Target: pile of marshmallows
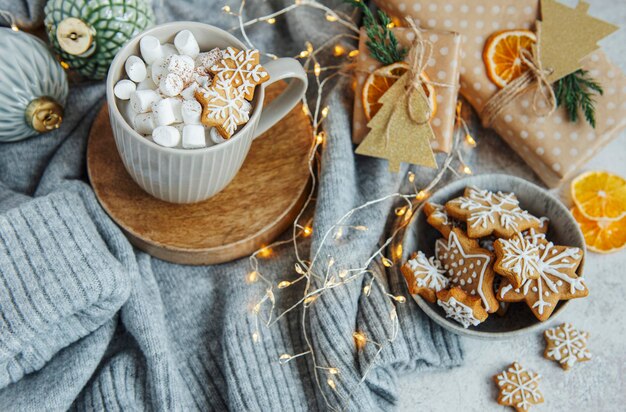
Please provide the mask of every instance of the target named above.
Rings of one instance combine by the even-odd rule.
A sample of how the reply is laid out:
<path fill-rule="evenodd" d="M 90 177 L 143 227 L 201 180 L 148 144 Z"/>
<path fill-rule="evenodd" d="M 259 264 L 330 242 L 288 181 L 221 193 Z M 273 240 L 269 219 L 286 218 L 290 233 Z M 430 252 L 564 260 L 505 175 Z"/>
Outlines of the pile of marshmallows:
<path fill-rule="evenodd" d="M 190 30 L 182 30 L 175 36 L 174 44 L 168 43 L 162 45 L 156 37 L 147 35 L 140 40 L 141 57 L 134 55 L 129 57 L 124 64 L 128 78 L 119 81 L 114 87 L 114 95 L 121 100 L 129 100 L 130 110 L 128 117 L 129 123 L 140 134 L 152 137 L 153 142 L 166 147 L 181 147 L 188 150 L 207 146 L 205 132 L 215 144 L 226 141 L 214 127 L 207 128 L 201 123 L 202 106 L 195 97 L 196 89 L 209 87 L 213 79 L 209 70 L 213 65 L 222 60 L 222 51 L 216 48 L 208 52 L 200 52 L 199 45 Z M 241 109 L 249 112 L 253 107 L 246 101 L 247 106 Z"/>

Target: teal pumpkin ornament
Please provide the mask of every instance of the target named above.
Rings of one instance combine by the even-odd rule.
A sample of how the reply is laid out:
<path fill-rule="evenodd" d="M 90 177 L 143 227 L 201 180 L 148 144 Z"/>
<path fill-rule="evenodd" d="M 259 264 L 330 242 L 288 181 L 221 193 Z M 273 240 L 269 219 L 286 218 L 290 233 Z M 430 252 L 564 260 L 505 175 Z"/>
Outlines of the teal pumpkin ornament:
<path fill-rule="evenodd" d="M 90 79 L 105 79 L 110 64 L 119 49 L 129 40 L 142 31 L 154 24 L 154 16 L 149 0 L 48 0 L 44 9 L 45 17 L 44 21 L 50 42 L 62 61 L 67 64 L 69 68 Z"/>
<path fill-rule="evenodd" d="M 68 86 L 66 73 L 43 42 L 34 36 L 21 31 L 15 31 L 8 28 L 0 28 L 0 49 L 3 55 L 7 57 L 0 65 L 0 142 L 10 142 L 20 140 L 58 128 L 63 120 L 63 109 L 68 93 Z"/>

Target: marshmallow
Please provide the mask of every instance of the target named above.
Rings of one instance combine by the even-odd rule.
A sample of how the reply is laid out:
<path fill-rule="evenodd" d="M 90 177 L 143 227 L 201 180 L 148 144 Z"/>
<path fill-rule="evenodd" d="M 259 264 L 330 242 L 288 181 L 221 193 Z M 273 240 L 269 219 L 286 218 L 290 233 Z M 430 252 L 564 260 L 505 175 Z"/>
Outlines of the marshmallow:
<path fill-rule="evenodd" d="M 167 66 L 169 62 L 169 59 L 159 59 L 155 61 L 150 67 L 151 79 L 155 84 L 159 84 L 160 80 L 168 73 Z"/>
<path fill-rule="evenodd" d="M 178 145 L 180 141 L 180 133 L 178 129 L 174 127 L 170 126 L 158 126 L 153 130 L 152 134 L 152 138 L 154 142 L 162 146 L 167 147 L 174 147 Z"/>
<path fill-rule="evenodd" d="M 161 98 L 155 90 L 138 90 L 131 94 L 130 99 L 130 104 L 133 110 L 138 113 L 144 113 L 150 111 L 152 104 L 159 100 Z"/>
<path fill-rule="evenodd" d="M 178 54 L 178 52 L 176 48 L 173 44 L 169 43 L 165 43 L 167 44 L 162 45 L 163 58 L 165 59 L 171 56 L 171 55 Z"/>
<path fill-rule="evenodd" d="M 159 41 L 156 37 L 147 35 L 142 37 L 140 41 L 140 51 L 143 58 L 148 65 L 149 65 L 158 60 L 163 58 L 163 51 L 161 45 Z"/>
<path fill-rule="evenodd" d="M 149 112 L 150 113 L 142 113 L 135 116 L 133 121 L 134 129 L 139 133 L 143 135 L 150 135 L 155 127 L 154 117 L 153 113 Z"/>
<path fill-rule="evenodd" d="M 196 57 L 195 62 L 196 67 L 201 68 L 205 73 L 209 72 L 210 68 L 218 62 L 222 60 L 223 54 L 219 48 L 215 48 L 210 51 L 201 53 Z"/>
<path fill-rule="evenodd" d="M 128 79 L 124 79 L 119 81 L 114 87 L 114 95 L 118 98 L 122 100 L 126 100 L 130 99 L 131 95 L 136 91 L 136 87 L 135 83 Z"/>
<path fill-rule="evenodd" d="M 173 98 L 169 98 L 172 108 L 175 117 L 175 121 L 176 123 L 183 122 L 182 111 L 182 106 L 183 100 L 179 97 L 175 97 Z"/>
<path fill-rule="evenodd" d="M 182 92 L 184 85 L 183 81 L 180 76 L 174 73 L 169 73 L 159 81 L 159 90 L 163 95 L 172 97 L 178 95 Z"/>
<path fill-rule="evenodd" d="M 154 103 L 152 107 L 152 111 L 154 115 L 155 124 L 159 126 L 164 126 L 169 125 L 176 122 L 176 118 L 173 107 L 172 103 L 172 99 L 168 98 L 166 99 L 162 99 Z"/>
<path fill-rule="evenodd" d="M 174 44 L 179 53 L 185 55 L 195 58 L 199 53 L 199 46 L 193 34 L 188 30 L 182 30 L 176 35 L 174 40 Z"/>
<path fill-rule="evenodd" d="M 204 127 L 201 125 L 185 125 L 183 129 L 182 146 L 183 148 L 190 149 L 201 148 L 206 146 L 205 137 Z"/>
<path fill-rule="evenodd" d="M 182 103 L 181 112 L 182 110 L 182 119 L 185 124 L 192 125 L 201 124 L 201 120 L 202 108 L 201 104 L 195 100 L 187 100 Z"/>
<path fill-rule="evenodd" d="M 181 96 L 186 100 L 195 100 L 195 92 L 198 88 L 198 84 L 195 82 L 193 82 L 186 88 L 181 92 Z"/>
<path fill-rule="evenodd" d="M 240 109 L 242 112 L 249 113 L 252 109 L 252 105 L 249 101 L 245 100 L 244 99 Z"/>
<path fill-rule="evenodd" d="M 219 144 L 224 142 L 228 139 L 223 138 L 221 134 L 218 132 L 217 128 L 213 127 L 210 130 L 209 134 L 211 139 L 215 144 Z"/>
<path fill-rule="evenodd" d="M 158 88 L 151 78 L 149 77 L 148 77 L 136 85 L 136 89 L 139 90 L 154 90 Z"/>
<path fill-rule="evenodd" d="M 190 82 L 194 73 L 194 61 L 191 57 L 184 55 L 172 55 L 169 59 L 167 67 L 167 71 L 178 75 L 182 79 L 184 83 Z"/>
<path fill-rule="evenodd" d="M 208 75 L 201 75 L 196 72 L 195 74 L 194 72 L 193 78 L 194 82 L 198 84 L 200 86 L 205 88 L 211 86 L 210 81 L 211 83 L 212 77 Z"/>
<path fill-rule="evenodd" d="M 146 66 L 143 60 L 137 56 L 133 55 L 126 60 L 125 65 L 125 69 L 128 76 L 131 80 L 137 83 L 141 82 L 146 78 L 147 72 Z"/>

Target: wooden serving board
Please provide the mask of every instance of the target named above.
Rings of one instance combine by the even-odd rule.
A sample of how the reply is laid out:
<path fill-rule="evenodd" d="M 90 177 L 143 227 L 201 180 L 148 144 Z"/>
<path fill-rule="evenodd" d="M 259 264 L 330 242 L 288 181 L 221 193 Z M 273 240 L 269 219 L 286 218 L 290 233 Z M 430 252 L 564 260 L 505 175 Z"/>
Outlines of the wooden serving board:
<path fill-rule="evenodd" d="M 195 265 L 222 263 L 246 256 L 270 243 L 292 223 L 305 201 L 309 188 L 308 157 L 312 142 L 312 128 L 300 105 L 270 130 L 254 141 L 241 170 L 228 187 L 208 200 L 193 204 L 171 204 L 152 197 L 135 183 L 125 169 L 117 151 L 106 104 L 100 111 L 91 129 L 87 152 L 87 163 L 89 178 L 99 202 L 112 219 L 121 227 L 133 245 L 157 258 L 176 263 Z M 285 86 L 285 82 L 279 82 L 267 88 L 266 99 L 270 102 Z"/>

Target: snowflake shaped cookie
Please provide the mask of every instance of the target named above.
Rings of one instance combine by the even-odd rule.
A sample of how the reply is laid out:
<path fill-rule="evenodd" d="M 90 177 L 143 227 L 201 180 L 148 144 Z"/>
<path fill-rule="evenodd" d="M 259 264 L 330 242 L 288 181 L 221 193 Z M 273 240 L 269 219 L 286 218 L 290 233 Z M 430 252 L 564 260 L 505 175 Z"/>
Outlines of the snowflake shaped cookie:
<path fill-rule="evenodd" d="M 248 100 L 252 100 L 256 86 L 270 79 L 269 74 L 259 63 L 260 59 L 260 54 L 258 50 L 240 50 L 229 46 L 222 54 L 222 60 L 209 69 L 215 76 L 214 82 L 221 80 L 227 82 Z"/>
<path fill-rule="evenodd" d="M 460 222 L 457 220 L 450 217 L 443 205 L 428 202 L 424 204 L 424 212 L 427 217 L 427 222 L 438 231 L 447 239 L 453 227 L 460 227 Z"/>
<path fill-rule="evenodd" d="M 196 90 L 195 96 L 202 106 L 203 110 L 201 116 L 201 120 L 204 126 L 216 128 L 224 139 L 230 138 L 236 131 L 238 126 L 246 123 L 249 119 L 249 105 L 242 95 L 235 89 L 231 87 L 225 82 L 218 82 L 214 86 L 206 89 L 200 88 Z"/>
<path fill-rule="evenodd" d="M 500 405 L 511 406 L 519 412 L 527 412 L 532 405 L 543 403 L 544 399 L 539 389 L 539 382 L 541 378 L 539 374 L 527 370 L 518 363 L 514 362 L 505 370 L 493 378 L 500 391 L 497 401 Z"/>
<path fill-rule="evenodd" d="M 540 276 L 536 279 L 528 279 L 517 289 L 508 279 L 504 278 L 497 294 L 499 300 L 507 302 L 514 302 L 525 301 L 535 316 L 541 321 L 547 320 L 560 300 L 565 300 L 587 296 L 589 292 L 582 277 L 579 277 L 576 271 L 583 257 L 583 252 L 579 248 L 555 245 L 551 242 L 544 241 L 538 241 L 540 255 L 537 264 Z"/>
<path fill-rule="evenodd" d="M 539 276 L 539 244 L 531 238 L 527 238 L 518 232 L 515 236 L 510 239 L 497 239 L 494 243 L 494 249 L 496 256 L 496 261 L 494 265 L 495 272 L 507 278 L 514 287 L 520 287 L 527 279 L 537 279 Z"/>
<path fill-rule="evenodd" d="M 419 252 L 412 254 L 411 258 L 400 268 L 407 281 L 409 288 L 410 294 L 418 294 L 427 300 L 433 303 L 436 301 L 436 292 L 440 291 L 448 286 L 449 280 L 445 275 L 446 271 L 441 266 L 440 262 L 433 257 L 427 258 L 423 252 Z"/>
<path fill-rule="evenodd" d="M 437 292 L 437 303 L 445 312 L 447 317 L 452 319 L 459 323 L 466 329 L 471 325 L 476 326 L 488 318 L 488 314 L 483 307 L 480 298 L 470 295 L 458 287 L 454 287 L 448 290 L 445 289 Z"/>
<path fill-rule="evenodd" d="M 544 354 L 545 359 L 557 361 L 563 369 L 567 371 L 577 362 L 587 361 L 591 359 L 591 354 L 587 347 L 587 340 L 590 335 L 586 332 L 580 331 L 576 329 L 571 324 L 565 323 L 557 327 L 545 330 L 544 335 L 546 342 L 546 348 Z"/>
<path fill-rule="evenodd" d="M 467 232 L 469 237 L 476 238 L 487 236 L 493 233 L 497 236 L 503 238 L 510 238 L 516 233 L 535 227 L 538 227 L 540 223 L 539 219 L 519 207 L 519 202 L 513 193 L 493 192 L 472 187 L 465 188 L 464 196 L 456 198 L 446 203 L 445 207 L 449 215 L 460 220 L 467 222 Z"/>
<path fill-rule="evenodd" d="M 447 272 L 452 285 L 458 286 L 470 295 L 480 298 L 485 309 L 490 313 L 495 312 L 499 306 L 493 290 L 494 272 L 492 268 L 493 254 L 486 250 L 479 247 L 478 242 L 474 239 L 470 239 L 460 228 L 453 228 L 447 239 L 438 239 L 435 246 L 435 255 Z"/>

